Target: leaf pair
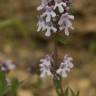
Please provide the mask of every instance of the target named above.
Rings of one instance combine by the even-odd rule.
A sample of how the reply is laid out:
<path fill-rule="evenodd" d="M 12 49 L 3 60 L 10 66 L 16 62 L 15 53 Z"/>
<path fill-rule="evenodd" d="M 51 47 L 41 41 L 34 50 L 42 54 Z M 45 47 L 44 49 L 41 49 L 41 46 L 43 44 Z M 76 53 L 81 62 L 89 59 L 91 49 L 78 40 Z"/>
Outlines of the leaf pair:
<path fill-rule="evenodd" d="M 80 94 L 80 92 L 78 91 L 75 93 L 71 88 L 67 88 L 64 93 L 64 96 L 79 96 Z"/>
<path fill-rule="evenodd" d="M 21 81 L 20 83 L 17 79 L 13 79 L 10 85 L 8 85 L 8 83 L 6 79 L 5 73 L 1 71 L 0 72 L 0 96 L 16 96 L 17 91 L 19 87 L 21 85 Z"/>

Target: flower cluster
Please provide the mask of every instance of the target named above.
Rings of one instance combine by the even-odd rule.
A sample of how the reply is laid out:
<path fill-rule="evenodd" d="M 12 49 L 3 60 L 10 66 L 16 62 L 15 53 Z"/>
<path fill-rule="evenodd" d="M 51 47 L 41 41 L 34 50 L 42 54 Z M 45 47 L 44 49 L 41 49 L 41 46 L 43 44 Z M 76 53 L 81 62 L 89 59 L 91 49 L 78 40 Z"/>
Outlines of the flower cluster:
<path fill-rule="evenodd" d="M 65 31 L 65 35 L 69 36 L 69 29 L 74 29 L 72 25 L 72 20 L 74 20 L 74 16 L 69 14 L 70 6 L 72 2 L 71 0 L 42 0 L 41 3 L 41 5 L 37 7 L 37 10 L 41 12 L 42 13 L 39 17 L 38 24 L 37 23 L 38 29 L 37 27 L 37 32 L 44 31 L 45 31 L 45 36 L 49 37 L 49 35 L 50 37 L 52 32 L 55 33 L 58 31 L 58 32 L 63 31 Z"/>
<path fill-rule="evenodd" d="M 57 70 L 54 70 L 53 66 L 52 65 L 52 60 L 53 60 L 51 56 L 47 55 L 45 58 L 40 60 L 41 64 L 40 65 L 40 69 L 41 73 L 40 76 L 41 78 L 45 78 L 46 76 L 50 76 L 55 77 L 53 76 L 57 74 L 58 77 L 58 75 L 62 77 L 62 78 L 66 78 L 68 74 L 69 71 L 70 73 L 70 71 L 73 67 L 72 58 L 70 57 L 66 54 L 64 57 L 63 62 L 61 62 L 61 63 Z M 55 74 L 54 75 L 54 73 L 55 73 Z"/>
<path fill-rule="evenodd" d="M 49 76 L 52 76 L 51 69 L 50 71 L 51 67 L 51 57 L 48 55 L 47 54 L 45 58 L 40 60 L 41 64 L 40 65 L 40 70 L 41 74 L 40 77 L 43 78 L 47 76 L 45 75 Z"/>
<path fill-rule="evenodd" d="M 65 78 L 67 77 L 67 72 L 70 72 L 70 69 L 74 67 L 73 66 L 72 59 L 73 61 L 72 57 L 70 57 L 66 54 L 64 57 L 63 61 L 60 65 L 59 69 L 56 71 L 57 73 L 58 74 Z"/>

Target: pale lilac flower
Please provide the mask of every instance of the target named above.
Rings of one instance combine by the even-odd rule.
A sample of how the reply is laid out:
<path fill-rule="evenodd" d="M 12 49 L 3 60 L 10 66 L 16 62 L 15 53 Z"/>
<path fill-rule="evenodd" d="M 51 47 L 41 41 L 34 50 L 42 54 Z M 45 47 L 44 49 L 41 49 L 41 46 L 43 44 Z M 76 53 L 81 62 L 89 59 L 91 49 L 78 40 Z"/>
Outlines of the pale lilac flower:
<path fill-rule="evenodd" d="M 45 33 L 46 38 L 47 37 L 51 36 L 51 32 L 52 32 L 56 33 L 57 31 L 57 30 L 53 25 L 52 23 L 47 23 L 46 27 L 45 27 L 47 31 Z"/>
<path fill-rule="evenodd" d="M 56 17 L 56 13 L 53 11 L 53 7 L 51 6 L 46 6 L 46 11 L 42 14 L 43 15 L 41 16 L 46 18 L 46 22 L 50 22 L 52 18 Z"/>
<path fill-rule="evenodd" d="M 46 23 L 42 17 L 41 15 L 37 24 L 37 28 L 38 26 L 37 31 L 37 32 L 42 31 L 44 31 L 46 26 Z"/>
<path fill-rule="evenodd" d="M 6 78 L 7 86 L 10 86 L 11 84 L 11 80 L 8 78 Z"/>
<path fill-rule="evenodd" d="M 14 65 L 11 60 L 6 60 L 8 61 L 3 62 L 0 67 L 1 71 L 7 72 L 15 69 L 16 67 L 15 63 Z"/>
<path fill-rule="evenodd" d="M 51 69 L 51 58 L 48 54 L 45 58 L 40 60 L 41 64 L 40 65 L 40 72 L 41 72 L 40 76 L 42 79 L 46 77 L 47 76 L 52 76 Z"/>
<path fill-rule="evenodd" d="M 61 77 L 66 78 L 68 74 L 69 71 L 70 73 L 70 71 L 73 67 L 72 59 L 73 61 L 73 59 L 67 55 L 65 55 L 63 61 L 60 66 L 58 70 L 56 71 L 58 75 L 59 74 Z"/>
<path fill-rule="evenodd" d="M 8 87 L 9 86 L 11 85 L 11 81 L 10 78 L 7 77 L 6 74 L 13 70 L 15 70 L 16 66 L 17 65 L 13 64 L 11 60 L 7 60 L 5 61 L 1 61 L 0 64 L 0 70 L 5 73 L 5 77 L 6 75 L 5 79 Z"/>
<path fill-rule="evenodd" d="M 62 14 L 62 15 L 58 23 L 60 25 L 59 29 L 62 31 L 63 30 L 65 30 L 65 35 L 68 36 L 69 36 L 69 28 L 73 30 L 74 29 L 72 25 L 72 20 L 74 20 L 74 16 L 72 15 L 67 14 L 69 13 L 66 13 Z"/>
<path fill-rule="evenodd" d="M 54 11 L 57 7 L 60 13 L 63 13 L 64 11 L 64 7 L 66 7 L 66 3 L 65 3 L 61 0 L 54 0 L 55 2 Z"/>

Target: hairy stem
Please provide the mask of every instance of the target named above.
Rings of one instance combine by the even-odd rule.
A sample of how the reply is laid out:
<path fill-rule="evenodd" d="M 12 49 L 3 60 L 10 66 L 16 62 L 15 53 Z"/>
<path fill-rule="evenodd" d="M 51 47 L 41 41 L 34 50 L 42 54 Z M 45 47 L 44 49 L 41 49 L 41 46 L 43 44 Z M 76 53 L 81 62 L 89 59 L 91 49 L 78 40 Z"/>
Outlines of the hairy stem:
<path fill-rule="evenodd" d="M 57 33 L 54 37 L 54 62 L 57 67 L 58 61 L 58 45 L 56 41 L 56 37 Z"/>
<path fill-rule="evenodd" d="M 64 96 L 64 94 L 62 86 L 62 78 L 56 74 L 56 73 L 55 71 L 53 80 L 56 92 L 58 95 L 59 96 Z M 56 40 L 58 34 L 56 33 L 54 37 L 54 64 L 55 62 L 54 66 L 57 70 L 58 64 L 58 44 Z M 58 78 L 59 78 L 59 79 L 58 80 Z"/>

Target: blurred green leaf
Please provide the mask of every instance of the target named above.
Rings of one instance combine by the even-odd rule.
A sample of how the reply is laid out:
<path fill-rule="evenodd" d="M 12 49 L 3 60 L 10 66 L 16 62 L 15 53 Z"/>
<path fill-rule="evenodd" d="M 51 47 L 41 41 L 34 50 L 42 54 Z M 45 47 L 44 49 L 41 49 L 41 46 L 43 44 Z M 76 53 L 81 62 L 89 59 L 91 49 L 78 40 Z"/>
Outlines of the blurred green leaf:
<path fill-rule="evenodd" d="M 19 82 L 17 79 L 13 79 L 11 83 L 11 87 L 10 85 L 11 89 L 11 94 L 14 96 L 16 96 L 17 91 L 20 86 L 22 83 L 23 82 Z"/>
<path fill-rule="evenodd" d="M 64 36 L 58 35 L 56 36 L 56 40 L 58 43 L 65 44 L 65 40 Z"/>
<path fill-rule="evenodd" d="M 18 19 L 14 18 L 12 19 L 11 19 L 3 21 L 0 22 L 0 29 L 9 27 L 13 27 L 17 28 L 18 32 L 19 30 L 23 36 L 26 37 L 28 33 L 28 29 L 22 21 Z"/>
<path fill-rule="evenodd" d="M 4 72 L 0 71 L 0 82 L 4 82 L 5 78 L 5 76 Z"/>
<path fill-rule="evenodd" d="M 80 94 L 79 90 L 76 95 L 77 96 L 81 95 Z"/>
<path fill-rule="evenodd" d="M 76 96 L 74 91 L 70 88 L 71 96 Z"/>
<path fill-rule="evenodd" d="M 9 88 L 8 88 L 5 76 L 4 72 L 0 71 L 0 96 L 4 96 L 9 90 Z"/>
<path fill-rule="evenodd" d="M 3 21 L 0 22 L 0 28 L 4 28 L 9 26 L 13 24 L 13 19 L 9 20 L 11 19 Z"/>

